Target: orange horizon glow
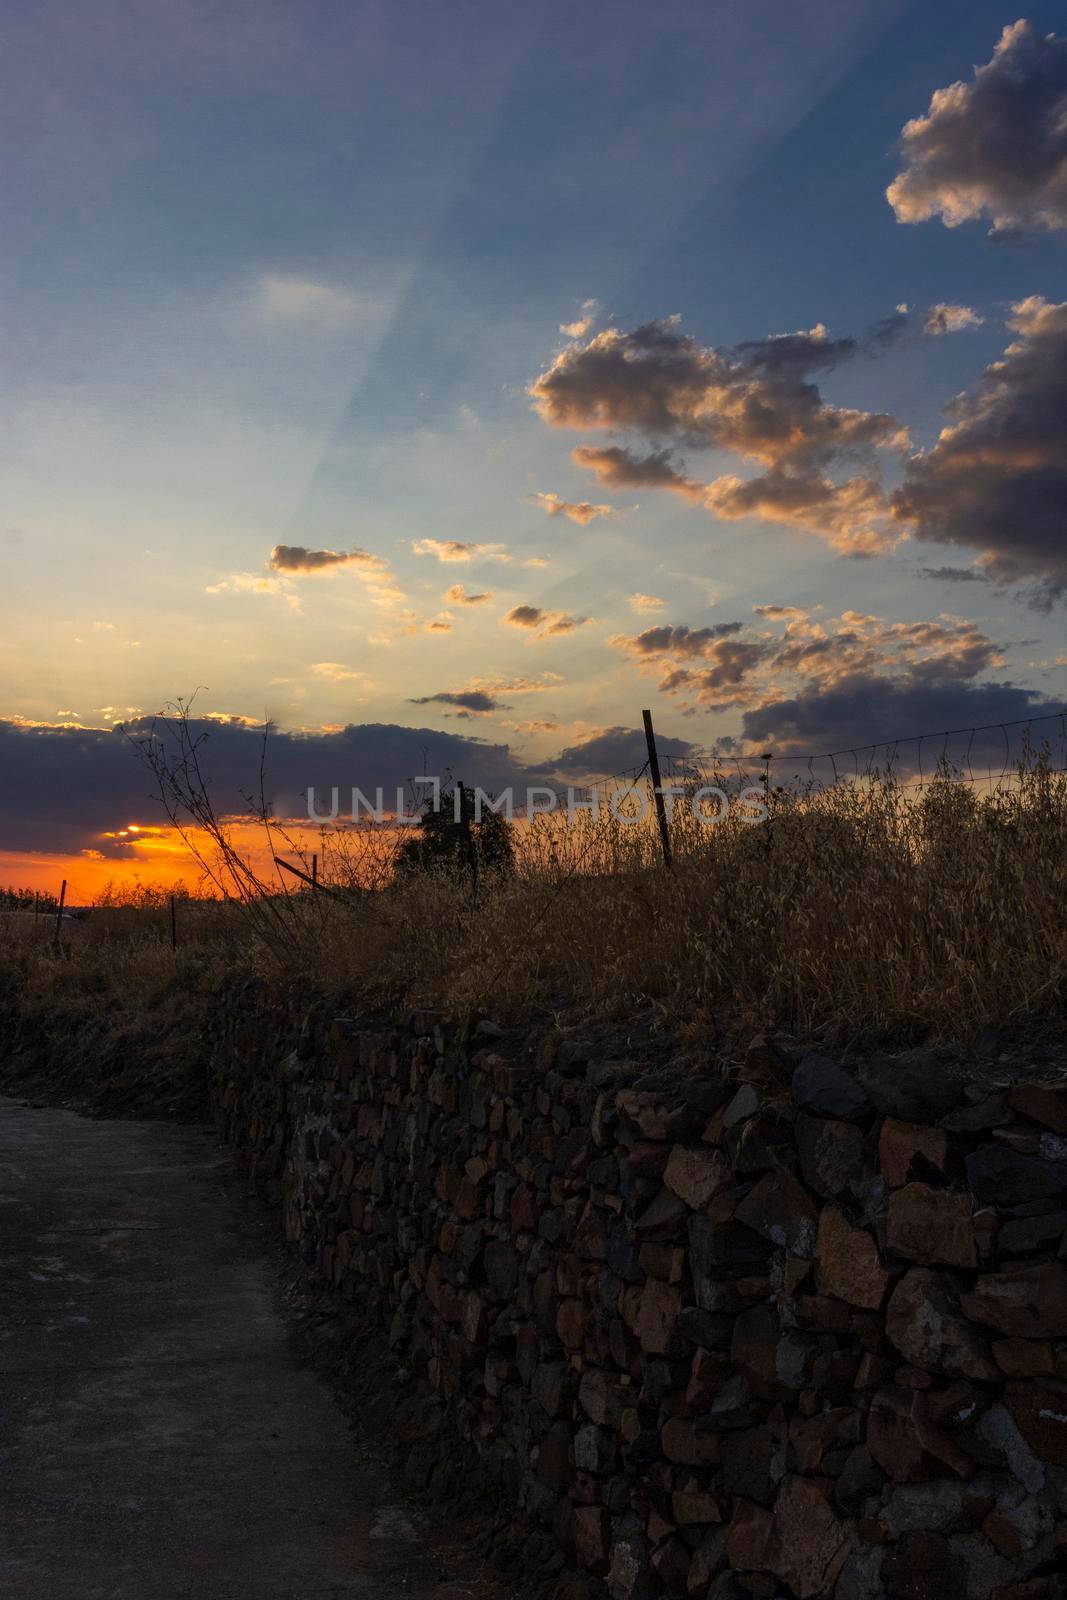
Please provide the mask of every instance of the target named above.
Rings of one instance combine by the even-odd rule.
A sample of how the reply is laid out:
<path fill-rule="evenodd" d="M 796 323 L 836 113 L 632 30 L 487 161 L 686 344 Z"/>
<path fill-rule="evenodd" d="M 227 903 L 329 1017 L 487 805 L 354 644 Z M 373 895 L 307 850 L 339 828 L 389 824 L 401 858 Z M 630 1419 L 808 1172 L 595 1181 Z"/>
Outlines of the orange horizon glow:
<path fill-rule="evenodd" d="M 183 888 L 196 895 L 217 897 L 220 889 L 206 877 L 194 852 L 174 827 L 131 823 L 98 836 L 95 843 L 78 852 L 18 852 L 0 849 L 0 888 L 26 889 L 58 897 L 63 879 L 67 882 L 66 904 L 82 907 L 96 902 L 109 886 L 127 888 L 147 885 L 171 889 Z M 230 842 L 264 883 L 275 887 L 284 876 L 274 864 L 260 824 L 240 820 L 226 827 Z M 287 821 L 275 841 L 278 854 L 301 868 L 300 853 L 307 855 L 322 848 L 319 829 Z M 208 862 L 214 864 L 214 848 L 206 835 L 192 828 L 186 834 Z M 137 853 L 110 856 L 95 845 L 116 843 Z M 299 887 L 297 880 L 290 878 L 286 887 Z"/>

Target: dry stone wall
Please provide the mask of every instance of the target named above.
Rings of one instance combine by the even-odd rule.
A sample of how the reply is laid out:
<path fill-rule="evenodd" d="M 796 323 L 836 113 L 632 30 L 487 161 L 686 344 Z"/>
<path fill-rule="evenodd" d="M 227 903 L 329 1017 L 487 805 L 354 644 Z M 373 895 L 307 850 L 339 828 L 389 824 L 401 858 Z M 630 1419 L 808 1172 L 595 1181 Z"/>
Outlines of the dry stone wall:
<path fill-rule="evenodd" d="M 249 1014 L 235 1003 L 212 1070 L 219 1121 L 247 1168 L 284 1206 L 287 1233 L 320 1276 L 386 1330 L 400 1372 L 429 1385 L 444 1428 L 414 1446 L 417 1475 L 430 1476 L 440 1452 L 481 1463 L 526 1520 L 567 1549 L 594 1592 L 625 1600 L 664 1596 L 940 1600 L 1065 1600 L 1067 1574 L 1067 1083 L 949 1074 L 921 1054 L 869 1059 L 855 1070 L 757 1038 L 733 1073 L 666 1069 L 651 1075 L 565 1033 L 519 1038 L 486 1021 L 470 1030 L 418 1012 L 394 1026 L 315 1011 L 301 1020 Z"/>

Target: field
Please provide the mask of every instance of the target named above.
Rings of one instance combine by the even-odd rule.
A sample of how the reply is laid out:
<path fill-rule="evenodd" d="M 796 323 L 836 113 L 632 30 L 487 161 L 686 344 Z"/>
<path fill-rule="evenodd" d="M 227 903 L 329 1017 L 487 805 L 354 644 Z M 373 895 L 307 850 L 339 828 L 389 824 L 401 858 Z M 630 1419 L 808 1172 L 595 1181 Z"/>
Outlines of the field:
<path fill-rule="evenodd" d="M 1067 779 L 1038 760 L 992 792 L 945 777 L 916 790 L 884 779 L 798 794 L 771 792 L 767 822 L 753 826 L 734 813 L 711 829 L 679 811 L 672 826 L 673 866 L 665 867 L 655 826 L 629 827 L 609 815 L 547 816 L 512 828 L 510 870 L 485 866 L 472 878 L 469 856 L 398 872 L 396 831 L 324 835 L 318 891 L 284 873 L 285 885 L 263 883 L 231 852 L 221 823 L 212 870 L 231 898 L 178 897 L 173 949 L 168 892 L 111 892 L 60 944 L 18 937 L 25 911 L 6 916 L 0 929 L 0 968 L 6 1005 L 62 1031 L 73 1012 L 93 1014 L 103 1031 L 189 1012 L 233 972 L 250 972 L 272 989 L 343 994 L 356 1010 L 415 1003 L 499 1016 L 574 1006 L 614 1019 L 650 1009 L 672 1032 L 723 1037 L 762 1027 L 806 1037 L 911 1041 L 960 1038 L 986 1025 L 1020 1027 L 1062 1021 L 1067 963 Z"/>

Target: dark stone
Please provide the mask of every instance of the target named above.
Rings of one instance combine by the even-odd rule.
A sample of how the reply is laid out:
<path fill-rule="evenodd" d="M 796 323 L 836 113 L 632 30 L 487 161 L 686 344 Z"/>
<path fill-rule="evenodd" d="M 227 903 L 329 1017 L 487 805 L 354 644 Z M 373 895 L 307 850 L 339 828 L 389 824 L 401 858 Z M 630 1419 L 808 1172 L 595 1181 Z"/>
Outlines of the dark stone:
<path fill-rule="evenodd" d="M 729 1348 L 733 1323 L 733 1319 L 728 1316 L 716 1315 L 697 1307 L 684 1307 L 675 1321 L 675 1332 L 693 1344 L 712 1351 L 721 1351 Z"/>
<path fill-rule="evenodd" d="M 805 1182 L 823 1198 L 832 1198 L 862 1179 L 864 1167 L 864 1136 L 859 1128 L 847 1122 L 819 1118 L 801 1114 L 796 1119 L 796 1138 Z"/>
<path fill-rule="evenodd" d="M 997 1246 L 1002 1253 L 1013 1255 L 1027 1255 L 1043 1251 L 1055 1251 L 1067 1229 L 1067 1212 L 1055 1211 L 1042 1216 L 1011 1220 L 1002 1225 L 997 1236 Z"/>
<path fill-rule="evenodd" d="M 905 1533 L 895 1547 L 887 1553 L 882 1562 L 881 1577 L 886 1600 L 966 1600 L 968 1584 L 966 1563 L 960 1555 L 952 1550 L 947 1541 L 934 1534 L 923 1532 Z"/>
<path fill-rule="evenodd" d="M 885 1474 L 875 1462 L 865 1445 L 859 1444 L 850 1451 L 843 1465 L 835 1487 L 835 1503 L 839 1512 L 844 1515 L 852 1515 L 864 1500 L 881 1492 L 885 1479 Z"/>
<path fill-rule="evenodd" d="M 920 1050 L 893 1057 L 875 1057 L 859 1066 L 858 1078 L 869 1099 L 881 1113 L 908 1122 L 927 1123 L 936 1121 L 953 1111 L 963 1099 L 963 1088 L 959 1080 L 949 1075 L 942 1060 L 934 1053 Z"/>
<path fill-rule="evenodd" d="M 1002 1145 L 990 1143 L 981 1146 L 966 1158 L 967 1177 L 973 1192 L 984 1204 L 1010 1206 L 1060 1197 L 1067 1191 L 1067 1162 L 1046 1160 L 1039 1157 L 1020 1154 Z"/>
<path fill-rule="evenodd" d="M 765 1426 L 727 1434 L 722 1440 L 721 1487 L 729 1493 L 770 1506 L 786 1469 L 786 1447 L 783 1430 Z"/>
<path fill-rule="evenodd" d="M 860 1121 L 871 1112 L 870 1102 L 855 1078 L 829 1058 L 817 1053 L 810 1053 L 801 1060 L 792 1077 L 792 1097 L 797 1106 L 815 1115 L 849 1121 Z"/>

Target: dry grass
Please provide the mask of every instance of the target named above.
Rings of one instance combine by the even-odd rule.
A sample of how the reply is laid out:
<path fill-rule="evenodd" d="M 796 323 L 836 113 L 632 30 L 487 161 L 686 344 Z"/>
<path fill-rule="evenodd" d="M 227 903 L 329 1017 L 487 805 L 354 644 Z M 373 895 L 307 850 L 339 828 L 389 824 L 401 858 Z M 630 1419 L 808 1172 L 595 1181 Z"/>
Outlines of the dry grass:
<path fill-rule="evenodd" d="M 481 879 L 476 898 L 466 877 L 445 873 L 390 881 L 390 839 L 365 833 L 323 840 L 328 883 L 345 897 L 272 893 L 269 920 L 263 906 L 188 902 L 182 906 L 178 955 L 170 950 L 168 913 L 161 904 L 102 907 L 58 962 L 46 948 L 15 956 L 23 983 L 38 997 L 97 992 L 141 1008 L 185 986 L 212 984 L 229 968 L 251 966 L 268 978 L 349 994 L 356 1006 L 427 1002 L 509 1016 L 546 1003 L 578 1003 L 615 1016 L 651 1002 L 678 1028 L 774 1026 L 805 1034 L 828 1025 L 848 1035 L 955 1036 L 984 1024 L 1063 1018 L 1067 965 L 1067 779 L 1038 759 L 1009 787 L 985 793 L 966 783 L 938 780 L 917 791 L 885 779 L 805 794 L 773 794 L 768 823 L 752 827 L 734 812 L 715 828 L 701 829 L 683 812 L 673 825 L 674 870 L 663 868 L 654 831 L 601 817 L 546 817 L 516 829 L 516 875 Z"/>

